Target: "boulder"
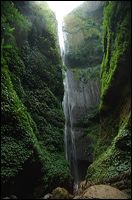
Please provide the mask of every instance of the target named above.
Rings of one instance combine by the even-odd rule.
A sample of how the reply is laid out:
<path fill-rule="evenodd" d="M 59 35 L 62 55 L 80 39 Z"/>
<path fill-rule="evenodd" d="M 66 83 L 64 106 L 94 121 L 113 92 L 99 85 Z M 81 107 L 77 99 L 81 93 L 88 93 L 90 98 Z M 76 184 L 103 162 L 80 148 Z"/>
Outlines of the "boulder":
<path fill-rule="evenodd" d="M 18 198 L 14 195 L 12 195 L 11 194 L 10 199 L 16 199 Z"/>
<path fill-rule="evenodd" d="M 52 195 L 53 195 L 52 199 L 69 199 L 70 198 L 70 194 L 69 193 L 66 189 L 59 187 L 58 187 L 52 191 Z"/>
<path fill-rule="evenodd" d="M 11 197 L 4 197 L 1 199 L 19 199 L 14 195 L 9 196 Z"/>
<path fill-rule="evenodd" d="M 74 199 L 80 199 L 82 197 L 78 195 L 73 198 Z"/>
<path fill-rule="evenodd" d="M 127 199 L 129 198 L 127 194 L 115 188 L 108 185 L 103 185 L 104 184 L 100 185 L 96 185 L 92 186 L 85 190 L 82 196 L 85 200 L 86 198 L 88 199 L 90 198 L 95 199 L 93 198 L 98 199 Z"/>
<path fill-rule="evenodd" d="M 42 199 L 51 199 L 52 198 L 52 194 L 49 193 L 45 195 Z"/>

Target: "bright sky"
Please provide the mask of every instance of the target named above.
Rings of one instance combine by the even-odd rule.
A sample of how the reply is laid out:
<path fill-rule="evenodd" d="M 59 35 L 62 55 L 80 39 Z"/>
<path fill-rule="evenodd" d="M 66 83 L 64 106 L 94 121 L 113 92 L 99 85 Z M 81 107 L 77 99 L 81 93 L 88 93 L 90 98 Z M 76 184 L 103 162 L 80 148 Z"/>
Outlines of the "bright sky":
<path fill-rule="evenodd" d="M 53 10 L 56 15 L 56 18 L 58 22 L 58 31 L 59 41 L 61 49 L 65 50 L 64 49 L 64 40 L 63 36 L 62 25 L 63 17 L 73 10 L 75 8 L 84 2 L 85 1 L 47 1 L 47 4 L 48 2 L 50 8 Z"/>
<path fill-rule="evenodd" d="M 76 7 L 84 2 L 85 1 L 47 1 L 47 2 L 52 10 L 56 13 L 57 17 L 63 18 L 64 16 L 65 15 L 69 13 L 71 11 Z"/>

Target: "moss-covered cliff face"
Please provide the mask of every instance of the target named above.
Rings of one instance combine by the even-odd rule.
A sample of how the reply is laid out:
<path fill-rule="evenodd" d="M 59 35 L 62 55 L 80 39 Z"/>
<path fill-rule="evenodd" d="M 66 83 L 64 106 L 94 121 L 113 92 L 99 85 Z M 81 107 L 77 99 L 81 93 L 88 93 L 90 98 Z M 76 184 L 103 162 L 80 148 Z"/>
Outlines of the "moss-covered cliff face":
<path fill-rule="evenodd" d="M 20 199 L 27 198 L 37 198 L 41 197 L 46 193 L 57 187 L 64 187 L 72 190 L 73 186 L 73 179 L 70 174 L 69 166 L 64 157 L 64 120 L 67 133 L 67 155 L 74 178 L 74 182 L 77 183 L 85 178 L 93 183 L 105 183 L 110 184 L 120 189 L 130 193 L 130 159 L 131 145 L 130 141 L 131 129 L 131 113 L 130 108 L 131 92 L 130 87 L 131 23 L 130 16 L 131 18 L 130 1 L 111 1 L 107 2 L 93 1 L 85 2 L 65 17 L 63 30 L 65 38 L 65 68 L 66 72 L 64 102 L 64 115 L 62 109 L 63 90 L 62 69 L 62 64 L 57 36 L 57 22 L 54 14 L 49 8 L 46 2 L 24 1 L 2 1 L 1 7 L 2 12 L 1 41 L 1 62 L 2 66 L 1 71 L 1 112 L 2 116 L 1 121 L 1 159 L 2 197 L 14 194 Z M 77 181 L 74 175 L 79 175 Z"/>
<path fill-rule="evenodd" d="M 82 4 L 82 5 L 75 9 L 69 14 L 64 18 L 64 27 L 63 29 L 65 37 L 65 62 L 67 67 L 74 68 L 80 68 L 94 67 L 100 64 L 102 59 L 103 52 L 101 40 L 102 40 L 102 22 L 103 8 L 104 2 L 96 1 L 87 1 Z"/>
<path fill-rule="evenodd" d="M 131 130 L 130 119 L 131 115 L 130 106 L 131 91 L 130 90 L 130 47 L 131 33 L 130 10 L 130 2 L 126 1 L 120 1 L 118 2 L 111 2 L 107 3 L 104 10 L 103 28 L 104 53 L 101 70 L 102 70 L 101 81 L 102 79 L 101 96 L 100 113 L 101 125 L 101 129 L 98 138 L 96 148 L 98 149 L 95 160 L 92 164 L 88 169 L 87 174 L 87 180 L 93 180 L 99 182 L 108 182 L 112 184 L 121 189 L 130 189 L 130 146 L 131 148 L 130 139 Z"/>
<path fill-rule="evenodd" d="M 1 105 L 2 117 L 2 126 L 1 131 L 2 147 L 1 151 L 2 161 L 2 195 L 9 195 L 14 193 L 19 197 L 38 197 L 47 191 L 57 186 L 63 186 L 68 187 L 71 183 L 71 179 L 68 166 L 64 158 L 63 141 L 63 136 L 64 118 L 62 110 L 61 103 L 63 96 L 63 87 L 61 69 L 61 62 L 57 36 L 57 23 L 54 15 L 45 2 L 38 4 L 34 2 L 12 2 L 2 1 L 2 44 L 1 48 L 2 76 L 2 101 Z"/>
<path fill-rule="evenodd" d="M 88 167 L 86 179 L 95 183 L 109 183 L 118 188 L 130 192 L 130 149 L 131 145 L 130 140 L 131 128 L 130 121 L 131 117 L 130 104 L 131 95 L 130 86 L 130 59 L 131 51 L 130 53 L 131 32 L 130 9 L 130 2 L 126 1 L 111 2 L 105 2 L 93 1 L 84 3 L 65 17 L 64 22 L 65 46 L 65 59 L 67 67 L 74 73 L 76 79 L 88 84 L 88 81 L 94 79 L 94 81 L 100 80 L 101 82 L 99 110 L 98 107 L 93 107 L 88 110 L 77 125 L 77 127 L 84 127 L 85 137 L 89 139 L 90 143 L 89 148 L 92 151 L 86 156 L 92 157 L 92 164 Z M 91 96 L 92 92 L 97 90 L 92 90 L 87 96 Z M 78 145 L 77 146 L 77 150 L 82 148 Z M 90 103 L 87 99 L 87 105 Z M 102 49 L 102 41 L 103 43 L 103 52 Z M 94 95 L 93 100 L 96 99 Z M 100 69 L 101 71 L 101 77 L 100 74 Z"/>

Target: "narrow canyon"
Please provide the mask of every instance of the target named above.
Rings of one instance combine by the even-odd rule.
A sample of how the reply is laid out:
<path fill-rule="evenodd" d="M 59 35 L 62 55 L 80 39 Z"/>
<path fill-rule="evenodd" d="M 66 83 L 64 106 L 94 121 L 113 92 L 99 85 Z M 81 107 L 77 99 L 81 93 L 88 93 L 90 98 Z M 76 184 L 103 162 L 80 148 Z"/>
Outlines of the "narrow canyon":
<path fill-rule="evenodd" d="M 131 2 L 127 1 L 84 1 L 71 10 L 64 16 L 60 18 L 61 6 L 57 8 L 57 13 L 50 8 L 51 1 L 1 1 L 1 47 L 1 176 L 2 188 L 1 199 L 8 199 L 110 199 L 131 199 L 131 83 Z M 54 1 L 55 4 L 59 6 L 58 2 Z"/>

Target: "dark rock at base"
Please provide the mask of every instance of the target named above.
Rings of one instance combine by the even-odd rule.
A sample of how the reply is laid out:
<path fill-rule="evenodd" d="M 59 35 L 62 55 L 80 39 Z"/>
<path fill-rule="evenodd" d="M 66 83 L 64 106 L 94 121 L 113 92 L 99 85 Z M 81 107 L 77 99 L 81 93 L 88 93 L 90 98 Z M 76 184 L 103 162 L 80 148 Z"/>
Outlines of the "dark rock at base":
<path fill-rule="evenodd" d="M 100 185 L 94 185 L 88 188 L 80 195 L 74 197 L 74 199 L 129 199 L 129 196 L 125 193 L 119 190 L 118 189 L 108 185 L 104 185 L 102 184 Z"/>
<path fill-rule="evenodd" d="M 19 199 L 14 195 L 9 196 L 11 197 L 4 197 L 1 199 Z"/>
<path fill-rule="evenodd" d="M 18 199 L 15 195 L 11 195 L 10 198 L 11 199 Z"/>
<path fill-rule="evenodd" d="M 69 199 L 70 198 L 70 194 L 69 193 L 66 189 L 59 187 L 58 187 L 52 191 L 53 197 L 52 195 L 52 199 Z"/>
<path fill-rule="evenodd" d="M 51 199 L 52 198 L 52 194 L 49 193 L 45 195 L 42 199 Z"/>

